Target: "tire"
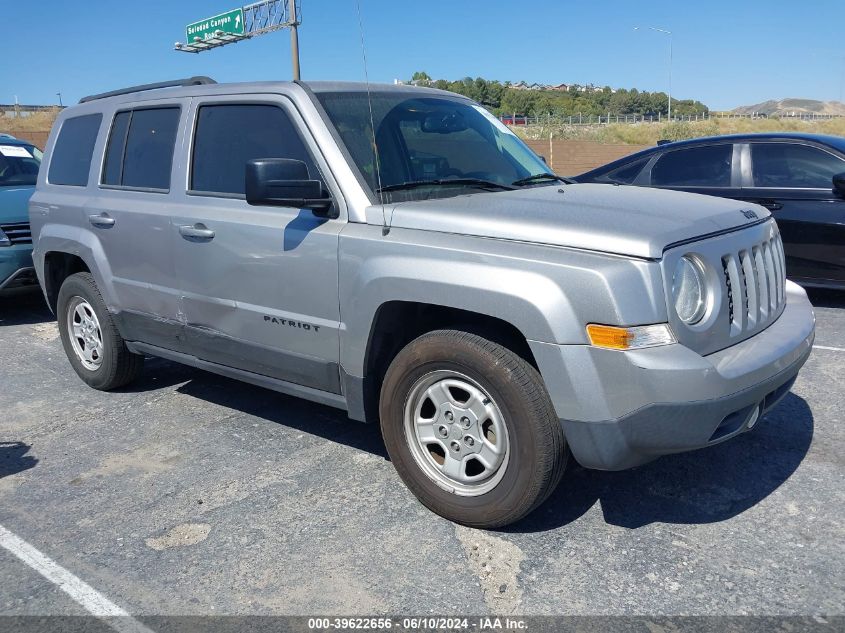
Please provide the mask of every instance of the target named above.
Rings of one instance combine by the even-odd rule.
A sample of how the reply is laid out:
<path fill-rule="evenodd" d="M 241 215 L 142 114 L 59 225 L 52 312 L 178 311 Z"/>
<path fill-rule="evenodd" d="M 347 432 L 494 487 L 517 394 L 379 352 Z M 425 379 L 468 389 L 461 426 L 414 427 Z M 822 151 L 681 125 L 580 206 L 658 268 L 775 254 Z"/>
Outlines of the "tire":
<path fill-rule="evenodd" d="M 422 335 L 403 348 L 389 365 L 381 390 L 379 408 L 381 430 L 389 456 L 402 480 L 427 508 L 449 520 L 475 528 L 498 528 L 519 520 L 541 504 L 557 486 L 567 464 L 568 450 L 561 426 L 539 373 L 534 367 L 510 350 L 477 335 L 454 330 L 439 330 Z"/>
<path fill-rule="evenodd" d="M 83 381 L 93 388 L 106 391 L 124 386 L 134 380 L 142 372 L 144 357 L 129 351 L 114 322 L 90 273 L 76 273 L 66 278 L 59 290 L 56 313 L 62 344 L 72 367 Z M 82 328 L 75 331 L 74 324 Z"/>

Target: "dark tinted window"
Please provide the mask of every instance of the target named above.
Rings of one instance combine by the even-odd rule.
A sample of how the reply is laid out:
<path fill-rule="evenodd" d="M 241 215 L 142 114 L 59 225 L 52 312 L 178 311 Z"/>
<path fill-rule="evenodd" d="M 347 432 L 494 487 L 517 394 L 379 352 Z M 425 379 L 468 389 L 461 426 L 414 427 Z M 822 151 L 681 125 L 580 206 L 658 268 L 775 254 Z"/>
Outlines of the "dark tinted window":
<path fill-rule="evenodd" d="M 112 126 L 106 151 L 102 180 L 102 184 L 119 185 L 121 182 L 123 159 L 127 135 L 131 113 L 127 111 L 116 114 Z"/>
<path fill-rule="evenodd" d="M 52 184 L 86 186 L 95 143 L 102 117 L 99 113 L 66 119 L 63 123 L 53 150 L 48 175 L 48 181 Z"/>
<path fill-rule="evenodd" d="M 651 157 L 647 157 L 615 169 L 604 175 L 601 180 L 607 182 L 611 182 L 623 184 L 629 184 L 633 183 Z"/>
<path fill-rule="evenodd" d="M 756 187 L 811 188 L 832 189 L 832 176 L 845 172 L 845 161 L 825 151 L 805 145 L 782 143 L 756 143 L 751 145 L 753 181 Z"/>
<path fill-rule="evenodd" d="M 158 108 L 132 111 L 125 148 L 121 186 L 161 189 L 169 189 L 172 160 L 180 112 L 178 108 Z"/>
<path fill-rule="evenodd" d="M 731 183 L 731 167 L 733 147 L 731 144 L 724 144 L 669 151 L 662 155 L 652 168 L 651 179 L 651 184 L 657 186 L 690 186 L 713 187 L 729 187 Z"/>
<path fill-rule="evenodd" d="M 191 184 L 190 188 L 195 191 L 245 194 L 245 165 L 248 160 L 259 158 L 288 158 L 304 161 L 308 167 L 310 178 L 320 179 L 320 175 L 294 125 L 283 109 L 273 105 L 212 105 L 199 107 L 193 153 Z"/>

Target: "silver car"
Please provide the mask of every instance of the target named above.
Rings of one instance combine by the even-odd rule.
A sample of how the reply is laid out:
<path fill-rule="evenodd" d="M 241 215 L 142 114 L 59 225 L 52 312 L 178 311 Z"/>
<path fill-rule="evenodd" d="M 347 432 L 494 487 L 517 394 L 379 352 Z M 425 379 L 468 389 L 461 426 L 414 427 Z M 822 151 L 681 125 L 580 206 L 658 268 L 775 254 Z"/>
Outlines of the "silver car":
<path fill-rule="evenodd" d="M 36 273 L 57 319 L 69 363 L 87 384 L 103 391 L 122 387 L 138 376 L 146 355 L 170 359 L 344 410 L 354 420 L 379 422 L 390 457 L 403 481 L 426 506 L 452 520 L 475 527 L 499 527 L 518 520 L 542 503 L 557 485 L 571 456 L 586 468 L 625 469 L 667 454 L 714 445 L 751 429 L 787 393 L 812 349 L 814 314 L 803 289 L 785 280 L 783 251 L 777 226 L 764 207 L 696 195 L 613 185 L 575 184 L 557 176 L 506 127 L 475 102 L 454 94 L 425 88 L 337 83 L 216 83 L 205 77 L 95 94 L 61 113 L 51 134 L 30 209 Z"/>

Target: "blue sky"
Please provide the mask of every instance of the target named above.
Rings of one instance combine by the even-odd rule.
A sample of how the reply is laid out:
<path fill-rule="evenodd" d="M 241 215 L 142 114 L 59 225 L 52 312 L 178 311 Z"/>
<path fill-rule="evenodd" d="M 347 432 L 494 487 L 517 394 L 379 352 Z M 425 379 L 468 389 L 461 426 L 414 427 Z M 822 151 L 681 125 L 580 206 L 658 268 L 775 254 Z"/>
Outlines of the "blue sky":
<path fill-rule="evenodd" d="M 416 70 L 424 70 L 436 78 L 458 79 L 468 75 L 503 80 L 554 83 L 590 83 L 648 90 L 665 90 L 668 82 L 667 40 L 658 33 L 634 31 L 634 26 L 655 26 L 674 31 L 673 97 L 700 99 L 713 109 L 727 109 L 773 98 L 794 97 L 839 100 L 845 78 L 845 39 L 841 34 L 843 0 L 709 0 L 705 2 L 670 2 L 535 0 L 529 3 L 494 0 L 430 0 L 412 3 L 400 0 L 361 0 L 371 82 L 408 78 Z M 173 42 L 184 41 L 185 24 L 238 6 L 237 0 L 145 0 L 137 2 L 105 1 L 27 0 L 3 3 L 5 29 L 0 76 L 0 101 L 39 104 L 55 103 L 60 90 L 66 105 L 88 94 L 123 86 L 207 73 L 219 81 L 290 79 L 289 32 L 283 31 L 196 55 L 173 52 Z M 303 79 L 364 80 L 355 0 L 301 0 L 302 18 L 300 37 Z"/>

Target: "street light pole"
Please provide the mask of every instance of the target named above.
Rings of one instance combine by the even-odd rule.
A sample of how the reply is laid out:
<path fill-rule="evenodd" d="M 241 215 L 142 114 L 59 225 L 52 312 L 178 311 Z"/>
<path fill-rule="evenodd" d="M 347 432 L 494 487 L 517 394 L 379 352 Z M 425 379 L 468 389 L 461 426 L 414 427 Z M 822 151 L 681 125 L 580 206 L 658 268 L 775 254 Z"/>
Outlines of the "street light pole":
<path fill-rule="evenodd" d="M 63 107 L 62 100 L 61 92 L 57 92 L 56 95 L 58 96 L 59 106 L 60 108 Z"/>
<path fill-rule="evenodd" d="M 672 99 L 671 95 L 672 89 L 672 73 L 673 51 L 672 32 L 668 30 L 655 27 L 649 27 L 647 29 L 667 35 L 669 39 L 669 80 L 668 103 L 668 118 L 671 122 L 672 116 Z M 640 27 L 634 27 L 634 30 L 640 30 Z"/>
<path fill-rule="evenodd" d="M 298 43 L 297 17 L 296 10 L 296 0 L 288 0 L 288 5 L 289 17 L 291 24 L 291 46 L 293 73 L 293 79 L 297 81 L 300 80 L 299 44 Z"/>

